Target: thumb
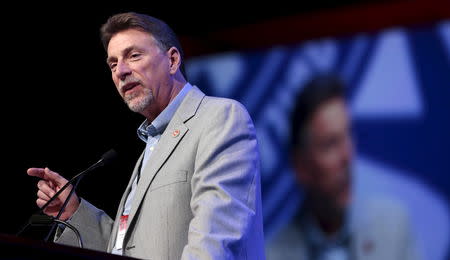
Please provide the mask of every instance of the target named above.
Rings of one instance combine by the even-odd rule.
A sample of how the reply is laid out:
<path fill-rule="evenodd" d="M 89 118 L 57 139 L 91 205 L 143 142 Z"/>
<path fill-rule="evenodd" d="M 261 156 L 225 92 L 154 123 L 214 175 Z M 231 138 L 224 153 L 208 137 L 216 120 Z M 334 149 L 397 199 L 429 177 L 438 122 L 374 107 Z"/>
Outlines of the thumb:
<path fill-rule="evenodd" d="M 62 186 L 66 184 L 67 182 L 67 180 L 57 173 L 53 171 L 46 167 L 44 170 L 44 179 L 49 180 L 55 182 L 58 186 Z"/>

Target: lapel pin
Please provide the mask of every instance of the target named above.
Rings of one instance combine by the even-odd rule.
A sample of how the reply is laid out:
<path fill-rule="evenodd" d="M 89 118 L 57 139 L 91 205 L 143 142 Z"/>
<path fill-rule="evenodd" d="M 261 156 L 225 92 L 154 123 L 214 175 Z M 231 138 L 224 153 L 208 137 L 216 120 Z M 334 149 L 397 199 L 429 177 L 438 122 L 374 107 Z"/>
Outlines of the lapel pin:
<path fill-rule="evenodd" d="M 173 137 L 176 137 L 180 134 L 180 130 L 177 129 L 173 131 L 172 134 Z"/>

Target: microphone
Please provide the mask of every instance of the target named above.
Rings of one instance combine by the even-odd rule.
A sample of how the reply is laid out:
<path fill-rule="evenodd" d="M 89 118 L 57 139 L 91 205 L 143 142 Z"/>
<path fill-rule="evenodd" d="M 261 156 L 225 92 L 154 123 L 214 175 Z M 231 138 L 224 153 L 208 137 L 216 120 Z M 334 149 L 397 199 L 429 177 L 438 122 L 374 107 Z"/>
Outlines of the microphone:
<path fill-rule="evenodd" d="M 118 154 L 114 149 L 110 149 L 102 155 L 101 159 L 99 161 L 101 164 L 101 166 L 105 166 L 110 164 L 115 160 L 117 159 L 118 155 Z"/>
<path fill-rule="evenodd" d="M 78 181 L 74 185 L 72 189 L 54 220 L 58 220 L 65 208 L 70 198 L 74 192 L 80 181 L 82 177 L 88 173 L 100 167 L 108 165 L 116 159 L 118 155 L 114 149 L 110 149 L 105 153 L 101 156 L 101 159 L 83 171 L 73 177 L 53 196 L 39 209 L 21 229 L 16 235 L 17 237 L 24 232 L 28 226 L 32 225 L 33 216 L 36 215 L 41 215 L 47 206 L 52 202 L 71 184 L 76 181 Z M 53 231 L 55 227 L 55 224 L 45 240 L 47 241 L 50 235 Z"/>

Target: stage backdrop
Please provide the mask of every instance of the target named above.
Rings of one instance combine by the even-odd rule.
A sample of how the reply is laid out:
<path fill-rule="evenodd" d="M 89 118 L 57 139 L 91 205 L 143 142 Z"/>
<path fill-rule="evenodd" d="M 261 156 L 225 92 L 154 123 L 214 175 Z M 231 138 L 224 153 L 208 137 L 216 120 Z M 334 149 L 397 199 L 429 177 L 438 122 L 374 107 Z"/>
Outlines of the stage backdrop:
<path fill-rule="evenodd" d="M 347 94 L 352 116 L 357 153 L 353 167 L 357 197 L 376 193 L 387 194 L 402 201 L 408 208 L 420 249 L 424 259 L 446 259 L 449 240 L 449 215 L 448 204 L 450 192 L 450 167 L 448 150 L 450 146 L 450 21 L 443 21 L 438 23 L 414 28 L 390 28 L 371 34 L 362 33 L 346 38 L 325 38 L 288 46 L 275 46 L 266 50 L 224 53 L 194 58 L 187 62 L 188 79 L 208 94 L 233 98 L 243 103 L 249 111 L 255 123 L 261 152 L 264 225 L 267 242 L 290 219 L 301 202 L 302 194 L 295 186 L 289 162 L 288 143 L 289 115 L 295 97 L 305 82 L 318 73 L 333 72 L 340 74 L 348 85 Z"/>

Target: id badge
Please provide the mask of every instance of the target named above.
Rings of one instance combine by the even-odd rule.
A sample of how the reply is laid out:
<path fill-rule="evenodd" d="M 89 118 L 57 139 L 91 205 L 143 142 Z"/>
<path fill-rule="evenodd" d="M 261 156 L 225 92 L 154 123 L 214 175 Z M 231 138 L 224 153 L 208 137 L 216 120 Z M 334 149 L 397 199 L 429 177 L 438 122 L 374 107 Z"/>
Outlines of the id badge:
<path fill-rule="evenodd" d="M 123 243 L 123 242 L 127 228 L 127 225 L 128 215 L 122 215 L 120 218 L 119 228 L 117 236 L 115 245 L 115 249 L 120 250 L 122 249 Z"/>

